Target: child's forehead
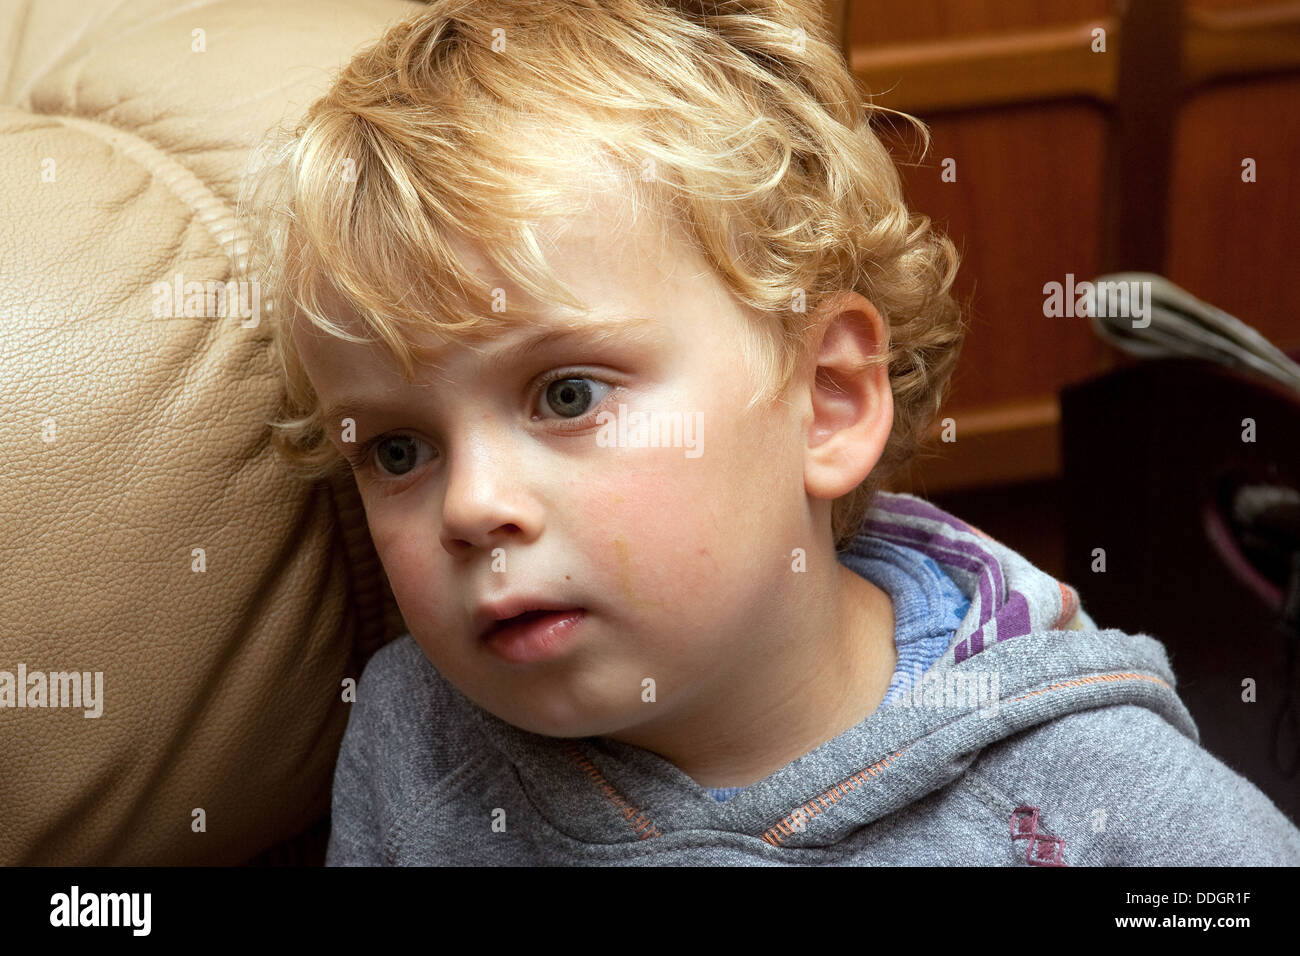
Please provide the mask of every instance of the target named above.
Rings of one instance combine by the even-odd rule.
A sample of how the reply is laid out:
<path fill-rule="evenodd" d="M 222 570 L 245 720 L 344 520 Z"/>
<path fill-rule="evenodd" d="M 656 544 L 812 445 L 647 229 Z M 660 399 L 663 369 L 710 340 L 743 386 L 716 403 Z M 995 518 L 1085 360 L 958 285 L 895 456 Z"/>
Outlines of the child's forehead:
<path fill-rule="evenodd" d="M 620 309 L 597 303 L 586 315 L 549 308 L 496 316 L 478 331 L 451 332 L 425 323 L 407 321 L 398 326 L 404 344 L 418 365 L 434 370 L 468 357 L 495 363 L 514 361 L 556 345 L 595 345 L 615 341 L 631 345 L 665 344 L 673 335 L 660 316 L 647 309 Z M 318 356 L 327 356 L 331 366 L 361 361 L 385 368 L 389 375 L 406 377 L 395 354 L 349 299 L 333 288 L 321 291 L 319 303 L 326 316 L 349 335 L 368 340 L 369 344 L 346 341 L 302 319 L 294 324 L 295 339 Z"/>
<path fill-rule="evenodd" d="M 458 224 L 431 221 L 427 235 L 437 237 L 423 252 L 396 244 L 378 251 L 354 244 L 340 257 L 329 248 L 313 249 L 304 257 L 310 268 L 301 274 L 311 298 L 300 320 L 319 345 L 365 350 L 402 377 L 419 375 L 413 365 L 435 367 L 473 353 L 493 355 L 545 334 L 555 340 L 568 333 L 576 343 L 582 333 L 601 342 L 617 335 L 625 341 L 652 332 L 635 321 L 687 311 L 688 302 L 713 300 L 724 295 L 718 276 L 674 212 L 647 208 L 633 188 L 610 188 L 610 170 L 582 160 L 561 164 L 547 174 L 561 182 L 562 210 L 526 220 L 528 228 L 503 243 L 502 236 L 476 238 Z M 359 285 L 348 295 L 332 266 L 337 262 L 347 266 Z M 387 275 L 394 263 L 425 263 L 420 271 L 407 275 Z M 330 325 L 369 345 L 333 338 Z M 534 271 L 542 263 L 553 273 L 548 277 Z M 563 290 L 573 298 L 561 302 Z M 554 277 L 564 289 L 549 284 Z"/>
<path fill-rule="evenodd" d="M 670 285 L 685 295 L 690 284 L 678 286 L 684 262 L 698 282 L 708 267 L 690 259 L 693 252 L 650 217 L 637 217 L 635 224 L 602 200 L 570 216 L 553 218 L 538 226 L 537 235 L 544 259 L 557 277 L 576 298 L 576 302 L 556 302 L 534 295 L 504 273 L 504 267 L 490 259 L 481 245 L 462 236 L 447 236 L 447 243 L 462 266 L 491 291 L 491 302 L 475 304 L 458 294 L 436 303 L 423 297 L 406 300 L 409 308 L 400 314 L 387 314 L 378 320 L 322 270 L 313 275 L 311 294 L 317 315 L 352 336 L 374 340 L 377 323 L 400 329 L 409 348 L 431 362 L 435 354 L 450 356 L 489 349 L 508 340 L 523 340 L 545 333 L 554 338 L 584 334 L 597 338 L 637 331 L 664 302 L 664 290 Z M 317 324 L 301 315 L 297 327 Z M 430 321 L 410 321 L 416 315 L 428 317 Z"/>

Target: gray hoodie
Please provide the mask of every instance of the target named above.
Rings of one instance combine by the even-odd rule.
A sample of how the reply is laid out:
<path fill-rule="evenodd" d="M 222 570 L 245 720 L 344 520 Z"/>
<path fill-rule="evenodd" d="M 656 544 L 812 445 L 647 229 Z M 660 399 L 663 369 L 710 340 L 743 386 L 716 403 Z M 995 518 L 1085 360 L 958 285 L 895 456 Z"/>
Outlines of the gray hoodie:
<path fill-rule="evenodd" d="M 732 865 L 884 864 L 905 865 L 1300 865 L 1300 832 L 1260 790 L 1199 746 L 1198 730 L 1178 696 L 1164 647 L 1151 637 L 1095 628 L 1071 588 L 1034 567 L 1020 555 L 921 498 L 882 492 L 843 562 L 851 567 L 867 554 L 867 537 L 889 540 L 932 557 L 972 602 L 946 653 L 893 703 L 721 804 L 675 765 L 648 750 L 602 738 L 558 739 L 517 729 L 472 703 L 440 675 L 408 634 L 376 652 L 362 674 L 336 768 L 327 865 Z"/>

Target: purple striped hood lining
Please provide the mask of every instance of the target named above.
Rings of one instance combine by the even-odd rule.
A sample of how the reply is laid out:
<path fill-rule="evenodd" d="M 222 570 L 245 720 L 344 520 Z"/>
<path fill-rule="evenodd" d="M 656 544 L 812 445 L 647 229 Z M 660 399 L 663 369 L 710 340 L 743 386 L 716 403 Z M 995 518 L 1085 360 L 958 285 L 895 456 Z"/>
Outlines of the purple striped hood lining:
<path fill-rule="evenodd" d="M 1083 626 L 1095 630 L 1095 625 L 1081 609 L 1076 590 L 1037 568 L 1023 556 L 928 501 L 906 493 L 879 492 L 859 534 L 883 539 L 924 553 L 939 564 L 971 601 L 971 609 L 959 627 L 947 654 L 956 664 L 982 651 L 987 645 L 1037 631 Z M 858 551 L 856 540 L 850 550 Z"/>

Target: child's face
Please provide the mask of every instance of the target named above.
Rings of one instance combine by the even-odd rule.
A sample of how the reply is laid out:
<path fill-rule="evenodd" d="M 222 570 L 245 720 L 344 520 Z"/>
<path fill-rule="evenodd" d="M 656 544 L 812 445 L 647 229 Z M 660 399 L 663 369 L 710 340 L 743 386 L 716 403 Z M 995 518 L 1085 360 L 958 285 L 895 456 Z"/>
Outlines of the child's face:
<path fill-rule="evenodd" d="M 765 671 L 765 648 L 785 647 L 798 634 L 798 606 L 814 596 L 789 597 L 813 576 L 792 574 L 792 549 L 815 551 L 813 505 L 805 491 L 803 455 L 810 412 L 807 400 L 746 405 L 758 385 L 741 359 L 745 315 L 704 261 L 662 238 L 645 219 L 634 234 L 612 234 L 612 216 L 593 210 L 573 220 L 547 257 L 559 275 L 594 311 L 582 324 L 594 327 L 628 316 L 647 316 L 652 324 L 601 340 L 563 339 L 507 355 L 540 328 L 530 326 L 476 347 L 452 346 L 410 387 L 384 352 L 296 329 L 296 340 L 324 409 L 357 402 L 355 445 L 340 442 L 342 413 L 325 414 L 328 435 L 345 454 L 384 434 L 355 470 L 372 537 L 413 637 L 440 672 L 472 700 L 512 725 L 552 736 L 606 735 L 746 693 L 747 675 Z M 485 605 L 532 598 L 583 612 L 551 655 L 533 661 L 505 660 L 483 639 Z M 692 448 L 608 446 L 596 419 L 602 411 L 618 416 L 620 403 L 631 413 L 677 413 L 698 444 Z M 501 276 L 484 276 L 516 303 L 525 295 Z"/>

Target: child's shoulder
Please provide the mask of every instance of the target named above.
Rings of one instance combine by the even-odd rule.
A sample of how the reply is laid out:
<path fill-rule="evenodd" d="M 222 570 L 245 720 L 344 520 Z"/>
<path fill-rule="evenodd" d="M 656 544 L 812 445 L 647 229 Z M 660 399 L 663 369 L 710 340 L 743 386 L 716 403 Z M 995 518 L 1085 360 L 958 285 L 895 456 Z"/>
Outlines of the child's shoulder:
<path fill-rule="evenodd" d="M 430 705 L 446 706 L 451 703 L 454 690 L 423 652 L 410 633 L 406 633 L 382 646 L 372 654 L 364 666 L 357 688 L 359 703 L 363 694 L 374 702 L 390 702 L 400 705 L 402 710 L 410 710 L 416 701 L 428 701 Z"/>
<path fill-rule="evenodd" d="M 408 633 L 382 647 L 369 658 L 357 683 L 335 768 L 331 806 L 332 822 L 326 865 L 376 865 L 392 861 L 388 843 L 400 835 L 402 824 L 421 806 L 426 804 L 438 781 L 459 764 L 461 747 L 447 745 L 463 735 L 447 731 L 446 710 L 449 697 L 444 691 L 444 681 Z"/>
<path fill-rule="evenodd" d="M 1152 709 L 1136 704 L 1115 704 L 1072 712 L 1019 732 L 986 749 L 969 769 L 1009 804 L 1038 808 L 1044 826 L 1074 835 L 1074 865 L 1300 865 L 1300 831 L 1263 792 Z"/>
<path fill-rule="evenodd" d="M 435 765 L 454 764 L 472 749 L 473 728 L 466 703 L 429 660 L 409 632 L 391 641 L 376 651 L 366 663 L 356 689 L 356 697 L 347 732 L 382 762 L 397 764 L 416 762 Z"/>
<path fill-rule="evenodd" d="M 415 641 L 412 635 L 408 632 L 386 643 L 372 654 L 364 666 L 361 681 L 379 685 L 386 683 L 401 682 L 414 686 L 433 686 L 434 681 L 441 682 L 442 678 Z"/>

